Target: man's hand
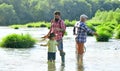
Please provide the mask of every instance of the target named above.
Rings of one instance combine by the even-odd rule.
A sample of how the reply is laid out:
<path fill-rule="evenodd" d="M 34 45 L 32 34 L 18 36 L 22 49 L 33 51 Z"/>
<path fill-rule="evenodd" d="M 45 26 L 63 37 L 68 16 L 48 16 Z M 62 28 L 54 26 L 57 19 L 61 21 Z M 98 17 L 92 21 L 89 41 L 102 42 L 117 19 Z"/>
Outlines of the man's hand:
<path fill-rule="evenodd" d="M 60 31 L 62 30 L 59 28 L 55 28 L 55 30 Z"/>
<path fill-rule="evenodd" d="M 97 37 L 99 36 L 95 31 L 94 35 Z"/>

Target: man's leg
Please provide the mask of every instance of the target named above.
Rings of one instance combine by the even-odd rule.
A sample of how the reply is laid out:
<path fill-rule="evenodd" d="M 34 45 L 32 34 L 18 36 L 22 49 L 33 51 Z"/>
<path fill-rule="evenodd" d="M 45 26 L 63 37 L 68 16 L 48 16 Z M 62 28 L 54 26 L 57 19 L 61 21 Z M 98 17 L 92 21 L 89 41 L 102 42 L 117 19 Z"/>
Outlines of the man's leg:
<path fill-rule="evenodd" d="M 57 42 L 59 43 L 58 48 L 58 49 L 60 53 L 62 64 L 64 67 L 65 59 L 65 52 L 63 50 L 63 40 L 58 40 Z"/>
<path fill-rule="evenodd" d="M 77 46 L 76 45 L 77 49 L 77 62 L 81 64 L 82 64 L 83 60 L 84 47 L 84 43 L 75 42 L 78 44 L 76 44 Z"/>

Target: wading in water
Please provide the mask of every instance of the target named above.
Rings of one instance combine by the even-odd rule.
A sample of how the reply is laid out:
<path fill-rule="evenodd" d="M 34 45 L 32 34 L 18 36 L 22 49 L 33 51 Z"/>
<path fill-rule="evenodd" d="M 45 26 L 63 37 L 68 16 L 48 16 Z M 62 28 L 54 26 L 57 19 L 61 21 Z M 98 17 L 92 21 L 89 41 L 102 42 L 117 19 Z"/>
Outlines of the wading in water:
<path fill-rule="evenodd" d="M 85 41 L 86 42 L 87 33 L 90 33 L 96 36 L 97 36 L 97 33 L 88 28 L 85 23 L 88 17 L 84 14 L 80 16 L 80 21 L 76 22 L 76 23 L 73 30 L 73 34 L 76 35 L 75 42 L 76 40 L 76 46 L 77 60 L 78 64 L 82 64 L 83 60 L 84 48 L 85 50 L 84 45 Z"/>
<path fill-rule="evenodd" d="M 51 25 L 50 30 L 47 35 L 42 38 L 49 38 L 47 37 L 51 34 L 49 33 L 54 33 L 55 35 L 55 39 L 58 43 L 58 49 L 60 53 L 62 63 L 61 64 L 63 67 L 65 64 L 65 53 L 63 49 L 63 39 L 62 39 L 65 31 L 66 29 L 66 27 L 63 20 L 61 19 L 60 15 L 61 15 L 59 11 L 55 11 L 54 14 L 54 18 L 55 19 L 51 20 Z"/>
<path fill-rule="evenodd" d="M 47 44 L 41 44 L 41 46 L 48 46 L 48 63 L 51 62 L 55 63 L 56 55 L 56 47 L 58 44 L 56 40 L 55 39 L 55 34 L 53 33 L 51 33 L 48 38 L 49 38 L 49 40 Z"/>

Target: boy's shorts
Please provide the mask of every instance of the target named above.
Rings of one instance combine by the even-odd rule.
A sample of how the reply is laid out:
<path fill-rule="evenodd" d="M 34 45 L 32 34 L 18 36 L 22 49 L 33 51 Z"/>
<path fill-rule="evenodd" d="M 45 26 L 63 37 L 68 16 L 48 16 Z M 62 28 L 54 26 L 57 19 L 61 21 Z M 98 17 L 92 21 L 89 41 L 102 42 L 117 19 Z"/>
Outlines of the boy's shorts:
<path fill-rule="evenodd" d="M 55 60 L 56 58 L 56 53 L 54 52 L 48 52 L 48 60 Z"/>
<path fill-rule="evenodd" d="M 58 44 L 58 49 L 59 51 L 63 51 L 63 40 L 61 39 L 62 40 L 57 40 Z"/>

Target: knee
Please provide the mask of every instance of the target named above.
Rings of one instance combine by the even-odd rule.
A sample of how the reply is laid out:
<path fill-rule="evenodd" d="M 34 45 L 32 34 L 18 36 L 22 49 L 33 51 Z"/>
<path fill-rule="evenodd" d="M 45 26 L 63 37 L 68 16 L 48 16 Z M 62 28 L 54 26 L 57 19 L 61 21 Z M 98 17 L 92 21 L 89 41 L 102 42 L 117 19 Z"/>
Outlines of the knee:
<path fill-rule="evenodd" d="M 60 56 L 64 56 L 65 54 L 65 52 L 63 50 L 61 53 L 60 51 Z"/>

